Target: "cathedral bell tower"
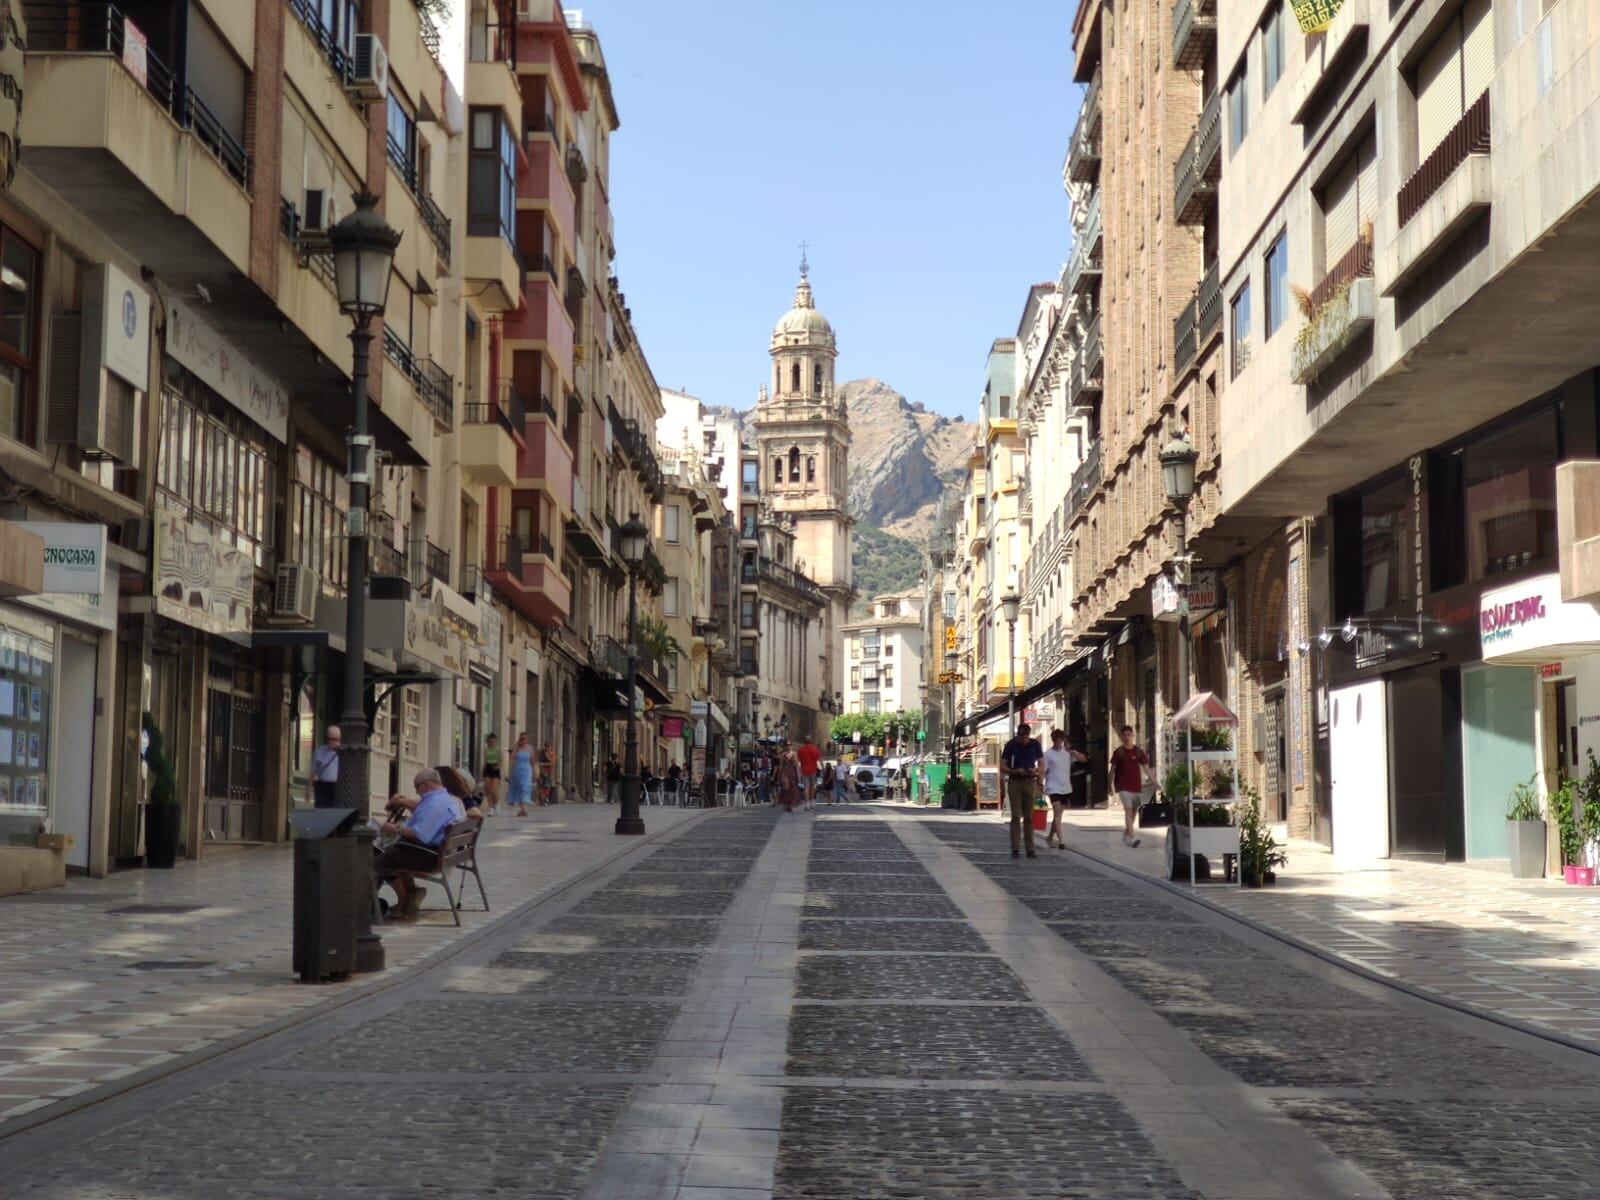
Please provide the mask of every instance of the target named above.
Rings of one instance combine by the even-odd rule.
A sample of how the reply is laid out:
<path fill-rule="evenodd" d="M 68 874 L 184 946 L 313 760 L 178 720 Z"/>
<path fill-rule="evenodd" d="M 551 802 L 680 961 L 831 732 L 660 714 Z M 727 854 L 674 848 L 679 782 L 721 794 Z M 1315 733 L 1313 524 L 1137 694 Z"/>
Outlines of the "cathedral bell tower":
<path fill-rule="evenodd" d="M 754 423 L 761 462 L 761 493 L 777 512 L 793 518 L 796 536 L 794 553 L 797 567 L 829 595 L 826 618 L 827 658 L 835 675 L 829 690 L 841 689 L 837 674 L 842 660 L 842 640 L 838 631 L 848 618 L 851 589 L 851 517 L 848 511 L 849 424 L 845 404 L 835 391 L 836 340 L 832 326 L 815 306 L 807 263 L 803 258 L 792 307 L 775 325 L 770 342 L 771 384 L 760 389 Z"/>

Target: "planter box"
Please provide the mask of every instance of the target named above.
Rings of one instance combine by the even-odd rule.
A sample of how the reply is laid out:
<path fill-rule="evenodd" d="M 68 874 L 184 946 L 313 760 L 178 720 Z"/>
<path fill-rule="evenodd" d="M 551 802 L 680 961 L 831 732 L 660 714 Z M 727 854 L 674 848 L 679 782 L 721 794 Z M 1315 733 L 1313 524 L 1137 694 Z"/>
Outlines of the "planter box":
<path fill-rule="evenodd" d="M 1546 855 L 1546 824 L 1542 821 L 1507 820 L 1507 833 L 1508 856 L 1513 877 L 1519 879 L 1537 879 L 1543 877 Z"/>
<path fill-rule="evenodd" d="M 1357 276 L 1348 287 L 1328 300 L 1313 318 L 1315 329 L 1303 339 L 1297 339 L 1293 352 L 1291 379 L 1296 384 L 1309 384 L 1345 351 L 1360 333 L 1372 325 L 1375 314 L 1375 291 L 1373 278 Z"/>
<path fill-rule="evenodd" d="M 1596 880 L 1596 867 L 1566 865 L 1563 869 L 1565 881 L 1570 885 L 1581 887 L 1594 887 Z"/>
<path fill-rule="evenodd" d="M 1224 854 L 1237 855 L 1239 846 L 1239 832 L 1237 826 L 1204 826 L 1191 829 L 1186 825 L 1175 822 L 1172 828 L 1176 836 L 1176 847 L 1179 854 L 1184 855 L 1196 853 L 1211 857 L 1220 856 Z"/>
<path fill-rule="evenodd" d="M 1048 828 L 1050 814 L 1049 810 L 1034 809 L 1032 812 L 1032 826 L 1035 830 L 1044 831 Z"/>

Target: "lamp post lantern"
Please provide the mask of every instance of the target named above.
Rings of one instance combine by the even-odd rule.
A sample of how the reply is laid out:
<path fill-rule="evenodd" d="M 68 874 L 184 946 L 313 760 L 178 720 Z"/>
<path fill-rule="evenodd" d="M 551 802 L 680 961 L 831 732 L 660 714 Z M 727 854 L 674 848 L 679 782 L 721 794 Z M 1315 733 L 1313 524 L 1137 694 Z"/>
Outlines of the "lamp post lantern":
<path fill-rule="evenodd" d="M 368 376 L 373 320 L 385 311 L 395 251 L 402 237 L 376 211 L 377 197 L 365 192 L 355 197 L 356 209 L 329 229 L 339 309 L 353 320 L 352 427 L 348 438 L 347 480 L 348 484 L 346 622 L 340 757 L 337 791 L 339 805 L 365 814 L 370 804 L 370 734 L 365 705 L 365 611 L 369 561 L 367 520 L 374 466 L 373 439 L 368 430 Z M 357 944 L 354 968 L 357 973 L 381 970 L 386 959 L 380 937 L 371 929 L 371 904 L 358 899 L 356 917 Z M 361 855 L 370 882 L 361 895 L 371 895 L 371 854 L 369 849 Z M 373 833 L 364 821 L 356 827 L 356 836 L 369 843 Z"/>
<path fill-rule="evenodd" d="M 638 634 L 636 603 L 637 575 L 648 548 L 649 530 L 634 512 L 620 530 L 622 555 L 628 566 L 628 630 L 626 696 L 627 713 L 625 739 L 624 774 L 622 783 L 620 812 L 614 830 L 617 835 L 643 835 L 645 828 L 640 812 L 640 785 L 635 697 L 637 688 Z"/>

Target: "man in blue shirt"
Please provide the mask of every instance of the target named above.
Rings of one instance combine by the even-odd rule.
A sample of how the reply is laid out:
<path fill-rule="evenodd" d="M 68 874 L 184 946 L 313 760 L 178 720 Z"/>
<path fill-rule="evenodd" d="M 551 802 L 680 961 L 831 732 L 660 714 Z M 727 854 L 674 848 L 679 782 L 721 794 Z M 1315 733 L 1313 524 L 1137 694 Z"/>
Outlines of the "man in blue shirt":
<path fill-rule="evenodd" d="M 1030 737 L 1030 725 L 1023 723 L 1017 727 L 1016 735 L 1002 749 L 1000 772 L 1005 781 L 1010 810 L 1010 841 L 1012 858 L 1019 858 L 1019 822 L 1021 835 L 1025 839 L 1027 858 L 1035 858 L 1032 818 L 1033 802 L 1037 793 L 1043 752 L 1038 742 Z"/>
<path fill-rule="evenodd" d="M 325 743 L 313 750 L 310 774 L 314 806 L 320 808 L 338 806 L 337 786 L 341 740 L 341 731 L 338 725 L 329 725 L 325 733 Z"/>
<path fill-rule="evenodd" d="M 380 827 L 383 833 L 397 835 L 395 842 L 377 856 L 375 867 L 378 876 L 391 882 L 399 902 L 398 915 L 404 919 L 415 918 L 426 891 L 414 883 L 414 873 L 434 871 L 438 863 L 438 850 L 450 826 L 467 815 L 460 801 L 446 789 L 437 770 L 430 768 L 418 773 L 413 781 L 418 797 L 394 796 L 390 804 L 410 811 L 404 822 L 386 821 Z"/>

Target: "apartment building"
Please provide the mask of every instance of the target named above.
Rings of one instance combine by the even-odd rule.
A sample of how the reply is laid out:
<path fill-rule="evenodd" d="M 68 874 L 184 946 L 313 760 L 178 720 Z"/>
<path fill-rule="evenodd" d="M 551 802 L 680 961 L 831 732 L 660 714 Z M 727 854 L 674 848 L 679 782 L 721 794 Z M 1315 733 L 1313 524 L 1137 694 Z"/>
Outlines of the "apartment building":
<path fill-rule="evenodd" d="M 921 587 L 901 592 L 872 596 L 866 617 L 846 623 L 843 629 L 846 670 L 843 710 L 848 713 L 901 713 L 923 708 L 924 596 Z"/>
<path fill-rule="evenodd" d="M 1528 0 L 1432 0 L 1398 7 L 1344 0 L 1325 30 L 1303 37 L 1286 8 L 1217 28 L 1217 50 L 1230 156 L 1221 180 L 1221 267 L 1229 382 L 1221 414 L 1223 527 L 1250 547 L 1230 573 L 1230 598 L 1241 608 L 1239 673 L 1258 697 L 1244 729 L 1269 769 L 1264 782 L 1292 820 L 1343 854 L 1502 859 L 1504 797 L 1512 782 L 1579 774 L 1594 733 L 1577 715 L 1593 702 L 1591 598 L 1599 591 L 1583 560 L 1596 451 L 1596 373 L 1600 344 L 1591 288 L 1600 168 L 1584 149 L 1600 143 L 1589 64 L 1600 40 L 1589 5 Z"/>

